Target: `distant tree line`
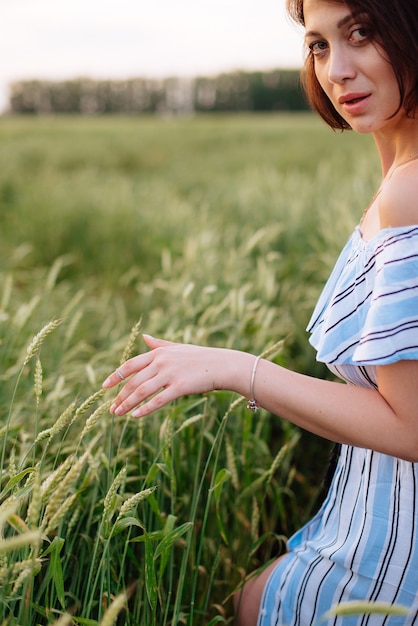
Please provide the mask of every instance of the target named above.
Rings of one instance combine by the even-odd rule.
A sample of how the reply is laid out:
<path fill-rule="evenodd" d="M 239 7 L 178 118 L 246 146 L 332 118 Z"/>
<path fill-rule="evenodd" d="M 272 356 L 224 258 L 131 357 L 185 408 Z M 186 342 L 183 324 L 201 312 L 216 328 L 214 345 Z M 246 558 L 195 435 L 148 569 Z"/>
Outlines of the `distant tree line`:
<path fill-rule="evenodd" d="M 270 111 L 303 110 L 308 108 L 300 85 L 299 72 L 295 70 L 274 70 L 266 72 L 238 72 L 222 74 L 212 77 L 151 79 L 145 78 L 134 78 L 126 80 L 96 80 L 85 78 L 61 81 L 30 80 L 15 82 L 10 86 L 9 107 L 10 112 L 18 114 L 25 113 L 40 114 L 61 113 L 96 114 L 117 113 L 131 114 L 142 113 L 176 114 L 197 112 L 232 111 Z"/>

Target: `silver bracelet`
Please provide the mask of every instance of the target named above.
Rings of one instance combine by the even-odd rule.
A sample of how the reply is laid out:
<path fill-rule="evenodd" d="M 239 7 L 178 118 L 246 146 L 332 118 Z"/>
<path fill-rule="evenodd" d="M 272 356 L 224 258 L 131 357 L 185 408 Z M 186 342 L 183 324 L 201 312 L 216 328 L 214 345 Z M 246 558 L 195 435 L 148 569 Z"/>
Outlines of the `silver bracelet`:
<path fill-rule="evenodd" d="M 253 412 L 258 412 L 259 406 L 254 396 L 254 384 L 256 371 L 261 355 L 256 357 L 252 370 L 250 386 L 250 399 L 247 404 L 247 408 Z"/>

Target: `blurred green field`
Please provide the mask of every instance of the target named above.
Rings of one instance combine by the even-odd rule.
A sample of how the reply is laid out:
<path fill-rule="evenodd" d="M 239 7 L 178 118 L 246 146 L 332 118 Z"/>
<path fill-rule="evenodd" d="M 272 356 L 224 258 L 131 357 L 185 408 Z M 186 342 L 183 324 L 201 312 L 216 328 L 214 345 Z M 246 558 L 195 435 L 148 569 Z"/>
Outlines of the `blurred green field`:
<path fill-rule="evenodd" d="M 320 484 L 329 446 L 268 414 L 249 415 L 241 401 L 227 392 L 182 400 L 143 421 L 110 417 L 107 410 L 112 395 L 100 393 L 101 380 L 126 356 L 143 349 L 140 331 L 168 339 L 224 346 L 260 353 L 285 340 L 270 358 L 307 374 L 329 376 L 308 345 L 305 328 L 315 301 L 340 249 L 373 193 L 380 172 L 370 137 L 333 133 L 311 114 L 211 116 L 185 118 L 119 117 L 0 118 L 0 414 L 1 418 L 0 583 L 0 622 L 12 626 L 56 623 L 83 624 L 112 623 L 112 609 L 122 625 L 232 623 L 230 594 L 246 573 L 284 548 L 281 537 L 288 535 L 309 517 L 321 499 Z"/>

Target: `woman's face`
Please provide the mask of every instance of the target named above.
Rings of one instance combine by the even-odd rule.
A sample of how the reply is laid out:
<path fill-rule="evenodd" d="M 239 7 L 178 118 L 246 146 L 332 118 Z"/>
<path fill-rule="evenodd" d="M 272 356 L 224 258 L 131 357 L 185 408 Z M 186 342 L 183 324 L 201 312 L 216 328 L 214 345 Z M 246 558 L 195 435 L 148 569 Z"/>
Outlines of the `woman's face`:
<path fill-rule="evenodd" d="M 339 114 L 358 132 L 377 132 L 396 123 L 402 112 L 391 118 L 398 109 L 400 101 L 400 91 L 394 71 L 383 50 L 370 38 L 369 21 L 360 14 L 353 15 L 347 4 L 330 0 L 304 0 L 305 39 L 314 59 L 314 67 L 317 80 Z"/>

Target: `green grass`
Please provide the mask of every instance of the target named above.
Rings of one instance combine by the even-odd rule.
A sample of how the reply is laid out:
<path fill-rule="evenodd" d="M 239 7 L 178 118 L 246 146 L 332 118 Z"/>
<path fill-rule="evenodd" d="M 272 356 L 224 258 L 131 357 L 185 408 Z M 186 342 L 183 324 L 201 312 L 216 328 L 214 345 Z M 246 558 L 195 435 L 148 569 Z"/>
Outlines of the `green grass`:
<path fill-rule="evenodd" d="M 369 138 L 349 134 L 335 135 L 311 115 L 267 116 L 242 115 L 169 119 L 147 118 L 1 118 L 0 123 L 0 243 L 2 254 L 0 293 L 0 447 L 1 451 L 0 550 L 0 623 L 11 626 L 57 623 L 150 625 L 232 623 L 231 595 L 247 573 L 284 550 L 284 539 L 311 515 L 321 498 L 320 484 L 329 445 L 262 411 L 255 417 L 240 399 L 227 392 L 181 400 L 142 421 L 109 416 L 111 394 L 100 392 L 101 382 L 122 359 L 143 348 L 140 331 L 169 339 L 230 347 L 259 353 L 272 348 L 271 359 L 312 375 L 329 375 L 315 360 L 304 330 L 316 299 L 339 250 L 372 194 L 380 171 Z"/>

